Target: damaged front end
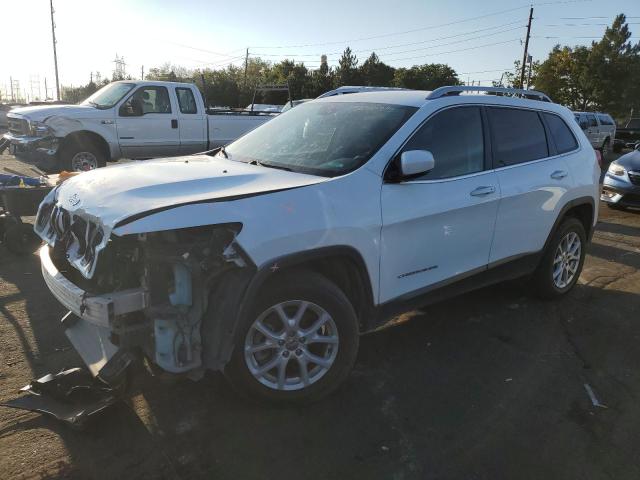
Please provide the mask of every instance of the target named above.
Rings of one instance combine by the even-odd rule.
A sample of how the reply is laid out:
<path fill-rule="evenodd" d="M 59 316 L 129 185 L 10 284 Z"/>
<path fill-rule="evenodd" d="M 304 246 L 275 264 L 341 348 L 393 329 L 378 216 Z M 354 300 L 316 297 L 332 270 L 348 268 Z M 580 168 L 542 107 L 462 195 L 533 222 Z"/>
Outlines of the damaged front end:
<path fill-rule="evenodd" d="M 48 243 L 39 252 L 44 280 L 52 293 L 70 312 L 61 322 L 69 339 L 94 377 L 110 389 L 120 385 L 133 358 L 146 358 L 153 371 L 171 374 L 182 374 L 194 379 L 200 378 L 206 368 L 220 368 L 229 349 L 227 343 L 211 337 L 222 331 L 228 332 L 228 326 L 215 325 L 223 320 L 213 316 L 210 301 L 225 283 L 227 273 L 240 272 L 248 279 L 250 262 L 235 242 L 242 224 L 234 223 L 193 227 L 174 230 L 118 236 L 96 219 L 81 211 L 68 211 L 57 204 L 53 193 L 41 205 L 34 230 Z M 203 332 L 211 341 L 203 341 Z M 202 327 L 206 318 L 208 327 Z"/>
<path fill-rule="evenodd" d="M 0 143 L 0 149 L 9 148 L 10 153 L 20 156 L 34 157 L 34 160 L 49 163 L 54 160 L 60 145 L 59 139 L 54 132 L 54 128 L 50 123 L 48 118 L 42 122 L 16 116 L 8 116 L 8 132 L 4 134 Z"/>

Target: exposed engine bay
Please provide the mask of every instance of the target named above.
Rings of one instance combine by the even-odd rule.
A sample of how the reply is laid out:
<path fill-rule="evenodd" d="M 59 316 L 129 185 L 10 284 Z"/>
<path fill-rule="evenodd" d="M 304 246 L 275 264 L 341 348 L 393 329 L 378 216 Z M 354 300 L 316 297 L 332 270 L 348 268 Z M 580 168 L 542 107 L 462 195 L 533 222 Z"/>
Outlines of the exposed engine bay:
<path fill-rule="evenodd" d="M 139 351 L 158 367 L 173 374 L 189 373 L 197 378 L 203 370 L 203 353 L 202 322 L 209 309 L 210 296 L 226 272 L 246 267 L 248 263 L 241 255 L 234 240 L 241 228 L 240 223 L 195 227 L 150 233 L 106 237 L 106 229 L 94 219 L 88 219 L 77 212 L 70 212 L 59 206 L 42 204 L 36 223 L 36 230 L 51 246 L 47 247 L 50 259 L 58 272 L 83 293 L 80 304 L 74 309 L 73 301 L 61 294 L 56 296 L 80 318 L 109 329 L 109 340 L 118 350 Z M 106 317 L 100 317 L 95 301 L 111 301 L 104 310 Z M 56 291 L 44 275 L 55 296 Z"/>

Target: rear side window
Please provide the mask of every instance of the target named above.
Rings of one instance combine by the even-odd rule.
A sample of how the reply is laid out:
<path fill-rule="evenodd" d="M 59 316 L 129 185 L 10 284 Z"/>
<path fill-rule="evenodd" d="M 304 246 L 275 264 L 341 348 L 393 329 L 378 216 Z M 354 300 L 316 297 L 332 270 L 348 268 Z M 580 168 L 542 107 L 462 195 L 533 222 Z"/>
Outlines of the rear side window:
<path fill-rule="evenodd" d="M 591 114 L 590 113 L 587 117 L 589 122 L 589 126 L 592 127 L 597 127 L 598 125 L 595 115 Z"/>
<path fill-rule="evenodd" d="M 403 151 L 414 150 L 428 150 L 433 154 L 435 162 L 435 168 L 418 179 L 440 179 L 459 176 L 478 172 L 484 170 L 484 140 L 480 107 L 459 107 L 445 110 L 437 114 L 429 120 L 416 132 L 403 149 Z"/>
<path fill-rule="evenodd" d="M 517 164 L 548 157 L 548 150 L 545 129 L 536 111 L 505 108 L 488 108 L 488 114 L 492 132 L 494 160 L 496 166 L 505 166 Z"/>
<path fill-rule="evenodd" d="M 194 96 L 192 90 L 187 88 L 176 88 L 176 93 L 177 95 L 180 112 L 184 114 L 193 114 L 197 113 L 197 108 Z"/>
<path fill-rule="evenodd" d="M 563 119 L 556 115 L 548 113 L 542 113 L 548 126 L 558 154 L 565 153 L 576 149 L 578 145 L 574 135 L 566 124 Z"/>

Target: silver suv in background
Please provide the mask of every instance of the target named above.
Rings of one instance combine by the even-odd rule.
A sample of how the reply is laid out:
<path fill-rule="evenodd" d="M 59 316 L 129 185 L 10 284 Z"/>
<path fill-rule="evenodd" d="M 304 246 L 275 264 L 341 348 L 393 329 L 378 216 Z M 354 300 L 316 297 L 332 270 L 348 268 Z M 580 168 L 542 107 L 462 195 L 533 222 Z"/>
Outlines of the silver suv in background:
<path fill-rule="evenodd" d="M 596 112 L 574 112 L 574 117 L 587 137 L 593 147 L 601 151 L 604 156 L 609 152 L 614 142 L 616 131 L 616 125 L 614 120 L 609 114 Z"/>

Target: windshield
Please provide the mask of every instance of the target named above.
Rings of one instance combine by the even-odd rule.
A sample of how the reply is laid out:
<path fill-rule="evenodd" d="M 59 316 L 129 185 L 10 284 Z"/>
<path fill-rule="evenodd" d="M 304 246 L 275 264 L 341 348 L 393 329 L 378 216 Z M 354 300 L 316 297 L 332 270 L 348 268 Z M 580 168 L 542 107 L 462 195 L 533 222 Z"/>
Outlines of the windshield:
<path fill-rule="evenodd" d="M 93 94 L 81 103 L 84 105 L 91 105 L 100 109 L 107 109 L 112 107 L 116 104 L 131 90 L 136 86 L 132 83 L 112 83 L 107 85 Z"/>
<path fill-rule="evenodd" d="M 326 176 L 335 176 L 345 174 L 363 165 L 405 122 L 418 109 L 414 107 L 395 105 L 351 102 L 308 102 L 300 105 L 277 117 L 229 145 L 221 155 L 226 154 L 230 159 L 261 164 L 303 173 Z"/>

